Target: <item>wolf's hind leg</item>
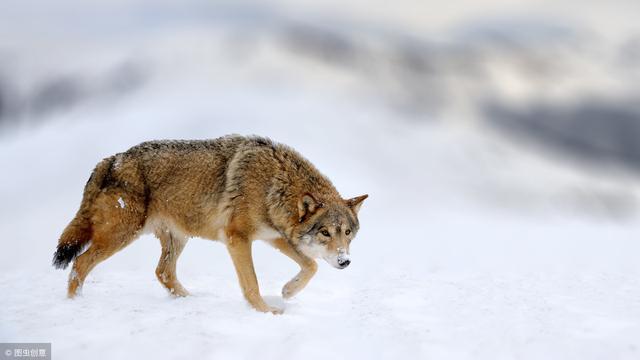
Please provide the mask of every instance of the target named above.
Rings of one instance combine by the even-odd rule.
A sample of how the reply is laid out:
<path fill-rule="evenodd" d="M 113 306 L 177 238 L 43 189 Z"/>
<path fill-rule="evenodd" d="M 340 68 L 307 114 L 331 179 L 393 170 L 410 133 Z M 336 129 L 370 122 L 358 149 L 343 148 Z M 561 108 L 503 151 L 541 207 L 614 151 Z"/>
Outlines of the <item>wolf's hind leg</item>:
<path fill-rule="evenodd" d="M 107 248 L 104 248 L 98 245 L 91 245 L 89 249 L 76 258 L 69 276 L 68 289 L 68 298 L 74 298 L 82 288 L 85 279 L 89 272 L 100 262 L 104 260 L 114 253 L 116 251 L 111 251 Z"/>
<path fill-rule="evenodd" d="M 75 297 L 82 286 L 86 277 L 93 268 L 101 262 L 105 260 L 130 243 L 136 238 L 135 233 L 132 233 L 116 238 L 110 236 L 106 238 L 101 238 L 99 234 L 95 235 L 91 245 L 88 250 L 79 256 L 75 261 L 69 277 L 68 292 L 68 297 L 71 298 Z"/>
<path fill-rule="evenodd" d="M 282 296 L 286 299 L 293 297 L 304 288 L 315 274 L 317 270 L 317 263 L 312 259 L 299 252 L 284 238 L 279 238 L 271 242 L 272 245 L 284 254 L 296 262 L 301 268 L 299 273 L 282 288 Z"/>
<path fill-rule="evenodd" d="M 178 297 L 184 297 L 190 294 L 181 284 L 177 279 L 176 270 L 176 266 L 178 258 L 182 252 L 187 242 L 187 238 L 183 235 L 179 235 L 164 226 L 155 232 L 156 237 L 161 241 L 162 251 L 156 270 L 156 275 L 161 284 L 168 290 L 171 295 Z"/>
<path fill-rule="evenodd" d="M 136 239 L 144 221 L 144 205 L 134 197 L 114 191 L 102 192 L 96 199 L 93 205 L 93 214 L 91 220 L 93 231 L 90 247 L 83 253 L 75 259 L 69 278 L 68 289 L 68 297 L 72 298 L 77 295 L 90 271 L 97 265 L 128 245 Z"/>

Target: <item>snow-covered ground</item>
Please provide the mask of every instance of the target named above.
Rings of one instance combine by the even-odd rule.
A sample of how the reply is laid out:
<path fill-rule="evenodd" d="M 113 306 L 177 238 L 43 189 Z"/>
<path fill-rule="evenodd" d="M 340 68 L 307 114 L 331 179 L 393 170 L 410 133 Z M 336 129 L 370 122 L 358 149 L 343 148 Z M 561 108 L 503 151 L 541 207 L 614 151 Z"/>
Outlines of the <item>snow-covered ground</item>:
<path fill-rule="evenodd" d="M 464 142 L 462 133 L 435 125 L 421 126 L 398 122 L 385 112 L 367 113 L 343 100 L 268 92 L 238 95 L 225 91 L 187 99 L 170 114 L 153 106 L 173 98 L 170 91 L 165 99 L 142 94 L 121 107 L 88 114 L 80 111 L 37 128 L 33 133 L 22 133 L 2 139 L 0 165 L 4 172 L 0 210 L 4 240 L 0 258 L 2 298 L 0 340 L 52 342 L 54 356 L 59 359 L 170 358 L 341 358 L 495 358 L 632 359 L 640 356 L 640 269 L 637 235 L 640 225 L 633 218 L 622 223 L 593 214 L 579 214 L 550 205 L 523 206 L 522 213 L 485 202 L 470 185 L 484 182 L 488 192 L 500 184 L 500 179 L 522 182 L 513 188 L 545 184 L 549 192 L 586 183 L 593 189 L 600 185 L 530 159 L 523 168 L 505 162 L 504 174 L 497 179 L 480 170 L 484 147 L 473 148 L 473 141 Z M 278 296 L 281 287 L 297 270 L 295 265 L 262 243 L 255 244 L 258 276 L 268 300 L 286 307 L 284 316 L 263 315 L 250 309 L 242 299 L 228 255 L 221 245 L 193 238 L 179 262 L 179 277 L 194 296 L 176 300 L 168 297 L 155 279 L 154 270 L 160 247 L 153 237 L 144 237 L 97 268 L 88 278 L 83 297 L 72 301 L 65 299 L 66 272 L 56 271 L 49 264 L 59 234 L 76 209 L 84 182 L 96 160 L 148 138 L 204 138 L 232 132 L 265 134 L 296 147 L 328 174 L 346 197 L 366 192 L 372 195 L 361 211 L 362 228 L 353 246 L 353 265 L 341 272 L 324 264 L 306 290 L 284 305 Z M 539 188 L 542 203 L 548 194 Z"/>
<path fill-rule="evenodd" d="M 545 156 L 465 117 L 466 111 L 445 113 L 446 121 L 433 121 L 396 111 L 379 98 L 388 92 L 362 89 L 385 80 L 361 81 L 369 75 L 297 57 L 264 36 L 253 39 L 254 27 L 232 22 L 238 14 L 231 11 L 227 25 L 185 27 L 135 32 L 126 39 L 106 36 L 97 45 L 75 33 L 64 48 L 41 47 L 4 36 L 1 43 L 19 52 L 0 63 L 15 72 L 14 86 L 25 93 L 39 81 L 38 73 L 60 72 L 77 75 L 81 83 L 103 84 L 116 66 L 123 63 L 142 80 L 122 97 L 108 85 L 82 88 L 89 94 L 70 107 L 44 113 L 17 112 L 30 120 L 13 127 L 0 127 L 0 227 L 3 236 L 0 260 L 0 342 L 51 342 L 54 359 L 200 358 L 205 359 L 397 359 L 640 359 L 640 220 L 637 216 L 639 187 L 637 177 L 604 166 L 579 167 L 567 159 Z M 295 264 L 265 244 L 256 242 L 254 256 L 262 292 L 269 302 L 285 308 L 283 316 L 256 313 L 243 301 L 229 257 L 221 244 L 192 238 L 178 264 L 178 275 L 192 297 L 171 299 L 155 279 L 154 269 L 160 253 L 159 241 L 147 235 L 97 267 L 88 277 L 82 298 L 65 299 L 68 271 L 56 271 L 49 264 L 59 235 L 77 209 L 84 185 L 94 165 L 104 157 L 149 139 L 211 138 L 231 133 L 264 135 L 295 147 L 327 175 L 345 197 L 369 193 L 360 215 L 361 229 L 352 246 L 352 266 L 340 271 L 322 263 L 316 276 L 302 293 L 286 303 L 279 296 L 281 288 L 298 270 Z M 218 51 L 249 36 L 250 56 L 242 46 L 229 46 L 230 55 Z"/>

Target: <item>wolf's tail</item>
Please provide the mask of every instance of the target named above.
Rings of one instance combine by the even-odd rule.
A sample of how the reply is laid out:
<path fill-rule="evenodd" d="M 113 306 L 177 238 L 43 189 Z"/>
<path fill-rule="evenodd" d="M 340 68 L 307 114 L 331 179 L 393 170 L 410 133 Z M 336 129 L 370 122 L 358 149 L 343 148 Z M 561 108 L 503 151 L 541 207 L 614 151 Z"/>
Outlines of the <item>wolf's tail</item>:
<path fill-rule="evenodd" d="M 86 184 L 81 205 L 74 219 L 67 225 L 58 242 L 57 248 L 54 254 L 52 263 L 55 268 L 64 269 L 80 254 L 85 246 L 91 239 L 93 234 L 91 222 L 92 210 L 92 203 L 100 191 L 104 179 L 109 173 L 112 165 L 114 161 L 114 157 L 110 157 L 101 161 L 95 168 Z"/>

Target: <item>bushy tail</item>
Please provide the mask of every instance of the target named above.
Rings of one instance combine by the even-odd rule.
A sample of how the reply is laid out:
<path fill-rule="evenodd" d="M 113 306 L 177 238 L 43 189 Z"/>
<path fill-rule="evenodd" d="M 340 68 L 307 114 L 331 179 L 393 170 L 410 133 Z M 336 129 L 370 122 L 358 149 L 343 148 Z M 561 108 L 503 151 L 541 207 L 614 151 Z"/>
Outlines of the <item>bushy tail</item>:
<path fill-rule="evenodd" d="M 81 205 L 75 217 L 67 226 L 61 236 L 54 254 L 52 263 L 55 268 L 64 269 L 80 254 L 92 238 L 91 211 L 91 206 L 95 198 L 100 191 L 103 180 L 108 174 L 115 158 L 111 157 L 105 159 L 98 164 L 92 173 L 85 187 Z"/>

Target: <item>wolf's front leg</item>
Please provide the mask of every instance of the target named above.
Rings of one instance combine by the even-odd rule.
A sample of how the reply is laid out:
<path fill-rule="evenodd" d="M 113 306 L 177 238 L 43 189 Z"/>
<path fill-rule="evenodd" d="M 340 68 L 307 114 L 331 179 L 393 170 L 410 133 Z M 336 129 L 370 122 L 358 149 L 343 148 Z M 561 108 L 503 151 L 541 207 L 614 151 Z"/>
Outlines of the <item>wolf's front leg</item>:
<path fill-rule="evenodd" d="M 248 240 L 235 238 L 227 242 L 227 247 L 235 267 L 236 271 L 243 294 L 246 300 L 257 310 L 263 312 L 270 312 L 274 314 L 281 314 L 284 310 L 270 306 L 265 302 L 260 294 L 259 288 L 253 264 L 251 249 L 251 242 Z"/>
<path fill-rule="evenodd" d="M 293 245 L 283 238 L 278 238 L 272 242 L 272 245 L 282 252 L 284 254 L 296 262 L 301 268 L 299 273 L 283 287 L 282 294 L 285 299 L 291 298 L 304 288 L 315 274 L 317 270 L 317 265 L 315 261 L 295 249 Z"/>

